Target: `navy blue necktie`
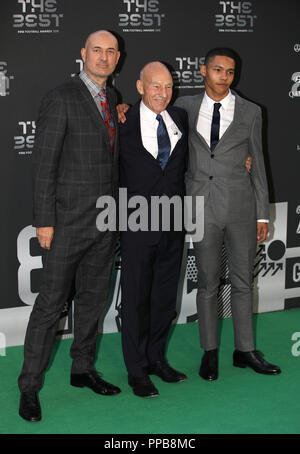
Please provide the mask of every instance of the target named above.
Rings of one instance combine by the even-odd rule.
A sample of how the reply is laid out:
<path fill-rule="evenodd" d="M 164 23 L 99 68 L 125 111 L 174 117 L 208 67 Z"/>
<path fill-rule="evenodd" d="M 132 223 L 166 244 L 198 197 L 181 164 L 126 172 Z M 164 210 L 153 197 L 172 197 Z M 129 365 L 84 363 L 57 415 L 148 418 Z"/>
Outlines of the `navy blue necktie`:
<path fill-rule="evenodd" d="M 166 126 L 161 115 L 159 113 L 156 118 L 158 120 L 159 124 L 157 130 L 158 151 L 158 155 L 157 158 L 159 162 L 162 169 L 164 169 L 168 160 L 170 154 L 171 146 L 170 139 L 167 131 Z"/>
<path fill-rule="evenodd" d="M 221 103 L 215 103 L 214 106 L 211 128 L 211 151 L 213 151 L 217 144 L 219 140 L 220 119 L 220 114 L 219 110 L 221 106 Z"/>

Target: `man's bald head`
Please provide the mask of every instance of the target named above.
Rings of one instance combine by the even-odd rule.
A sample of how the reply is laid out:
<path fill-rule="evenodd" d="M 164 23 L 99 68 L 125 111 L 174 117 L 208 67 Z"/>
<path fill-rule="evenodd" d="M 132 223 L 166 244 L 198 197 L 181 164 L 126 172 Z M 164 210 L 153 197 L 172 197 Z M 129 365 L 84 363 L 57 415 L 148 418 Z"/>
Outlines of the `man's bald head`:
<path fill-rule="evenodd" d="M 142 97 L 144 104 L 151 110 L 157 114 L 161 113 L 162 111 L 166 109 L 172 97 L 172 89 L 173 83 L 171 74 L 167 67 L 163 63 L 156 61 L 145 64 L 140 73 L 140 78 L 137 82 L 137 88 Z"/>
<path fill-rule="evenodd" d="M 150 73 L 156 72 L 165 71 L 165 72 L 170 74 L 170 73 L 166 65 L 158 61 L 148 62 L 141 70 L 140 73 L 140 79 L 142 82 L 144 78 L 152 74 Z"/>
<path fill-rule="evenodd" d="M 118 48 L 118 40 L 112 33 L 106 30 L 100 30 L 90 34 L 87 38 L 85 43 L 85 47 L 81 49 L 81 55 L 84 62 L 84 70 L 90 78 L 94 80 L 99 85 L 103 87 L 105 84 L 107 79 L 114 71 L 118 62 L 120 55 Z"/>
<path fill-rule="evenodd" d="M 91 40 L 92 41 L 95 39 L 103 37 L 110 38 L 114 41 L 115 41 L 117 51 L 119 49 L 118 46 L 118 41 L 116 37 L 110 32 L 107 30 L 99 30 L 89 34 L 85 41 L 85 46 L 84 44 L 85 49 L 89 44 Z"/>

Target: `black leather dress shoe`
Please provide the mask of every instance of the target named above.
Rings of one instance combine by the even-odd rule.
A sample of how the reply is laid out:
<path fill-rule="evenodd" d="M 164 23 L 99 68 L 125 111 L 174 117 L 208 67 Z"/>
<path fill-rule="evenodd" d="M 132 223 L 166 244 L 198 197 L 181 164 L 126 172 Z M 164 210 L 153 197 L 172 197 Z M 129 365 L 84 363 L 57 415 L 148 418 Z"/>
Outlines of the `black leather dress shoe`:
<path fill-rule="evenodd" d="M 214 350 L 205 351 L 202 360 L 199 372 L 199 375 L 206 380 L 212 381 L 217 379 L 218 377 L 218 349 L 214 349 Z"/>
<path fill-rule="evenodd" d="M 35 392 L 23 392 L 21 394 L 19 411 L 19 415 L 24 419 L 31 422 L 36 422 L 41 420 L 41 409 L 37 393 Z"/>
<path fill-rule="evenodd" d="M 258 351 L 242 352 L 235 349 L 233 356 L 233 365 L 240 368 L 251 367 L 255 372 L 263 374 L 273 375 L 277 375 L 281 373 L 281 369 L 277 366 L 269 363 L 262 358 Z"/>
<path fill-rule="evenodd" d="M 158 390 L 157 390 L 148 376 L 142 377 L 137 377 L 129 376 L 128 378 L 128 382 L 131 387 L 132 387 L 133 391 L 134 394 L 140 397 L 150 398 L 151 397 L 155 397 L 159 395 Z"/>
<path fill-rule="evenodd" d="M 120 388 L 117 387 L 103 380 L 96 371 L 90 371 L 80 374 L 71 374 L 71 385 L 77 387 L 88 387 L 98 394 L 105 395 L 115 395 L 121 392 Z"/>
<path fill-rule="evenodd" d="M 156 375 L 160 377 L 163 381 L 171 383 L 176 383 L 185 381 L 188 377 L 183 373 L 177 371 L 170 366 L 166 360 L 161 360 L 163 361 L 158 361 L 150 365 L 148 370 L 150 375 Z"/>

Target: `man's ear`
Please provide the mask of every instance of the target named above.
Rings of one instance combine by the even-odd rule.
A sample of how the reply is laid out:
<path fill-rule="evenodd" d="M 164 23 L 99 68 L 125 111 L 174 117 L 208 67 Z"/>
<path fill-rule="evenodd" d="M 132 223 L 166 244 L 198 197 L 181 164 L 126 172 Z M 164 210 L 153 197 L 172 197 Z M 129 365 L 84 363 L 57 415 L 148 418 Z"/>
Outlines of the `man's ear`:
<path fill-rule="evenodd" d="M 206 75 L 206 65 L 201 65 L 200 68 L 200 74 L 205 77 Z"/>
<path fill-rule="evenodd" d="M 136 85 L 138 91 L 140 95 L 143 95 L 144 94 L 143 83 L 141 80 L 137 80 Z"/>
<path fill-rule="evenodd" d="M 83 48 L 81 50 L 81 55 L 83 62 L 85 62 L 85 58 L 86 50 L 87 49 Z"/>

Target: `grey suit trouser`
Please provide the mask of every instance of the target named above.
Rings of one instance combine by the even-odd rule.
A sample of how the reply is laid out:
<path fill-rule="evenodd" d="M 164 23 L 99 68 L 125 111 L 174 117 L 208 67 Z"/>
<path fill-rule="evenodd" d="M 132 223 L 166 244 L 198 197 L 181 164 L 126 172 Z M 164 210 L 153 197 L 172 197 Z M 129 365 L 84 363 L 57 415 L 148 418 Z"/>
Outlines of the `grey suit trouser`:
<path fill-rule="evenodd" d="M 109 289 L 111 271 L 115 249 L 116 235 L 112 232 L 106 232 L 100 233 L 97 239 L 63 236 L 56 229 L 49 252 L 44 249 L 43 262 L 43 275 L 40 291 L 32 310 L 25 338 L 24 349 L 24 363 L 18 382 L 21 392 L 32 391 L 39 391 L 42 386 L 43 376 L 48 364 L 55 339 L 61 312 L 67 300 L 75 280 L 74 315 L 74 341 L 71 348 L 72 366 L 72 373 L 81 373 L 94 368 L 96 342 L 98 331 L 98 321 L 105 307 Z"/>
<path fill-rule="evenodd" d="M 231 304 L 234 332 L 234 338 L 235 348 L 241 351 L 250 351 L 254 350 L 252 323 L 253 305 L 253 269 L 256 250 L 256 220 L 250 215 L 248 220 L 219 219 L 217 214 L 209 203 L 205 206 L 204 237 L 202 241 L 194 244 L 198 276 L 197 307 L 199 320 L 200 342 L 202 348 L 207 351 L 218 348 L 218 307 L 217 296 L 220 279 L 220 272 L 222 249 L 224 243 L 229 263 L 229 278 L 231 285 Z"/>

